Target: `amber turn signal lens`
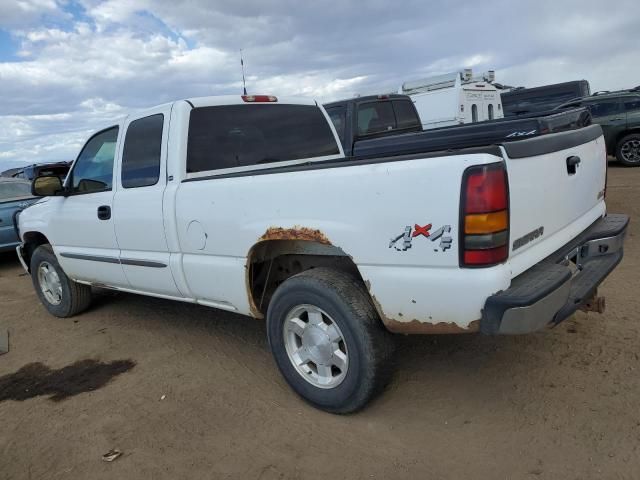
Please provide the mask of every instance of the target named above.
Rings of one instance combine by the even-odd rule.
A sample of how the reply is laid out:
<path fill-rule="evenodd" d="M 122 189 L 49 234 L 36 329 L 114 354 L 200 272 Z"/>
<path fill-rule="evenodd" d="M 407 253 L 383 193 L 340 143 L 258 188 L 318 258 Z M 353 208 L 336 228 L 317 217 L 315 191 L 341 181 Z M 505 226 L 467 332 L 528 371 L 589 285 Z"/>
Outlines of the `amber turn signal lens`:
<path fill-rule="evenodd" d="M 465 220 L 465 234 L 485 234 L 497 232 L 508 229 L 508 213 L 506 209 L 502 211 L 483 214 L 476 214 L 466 215 Z"/>

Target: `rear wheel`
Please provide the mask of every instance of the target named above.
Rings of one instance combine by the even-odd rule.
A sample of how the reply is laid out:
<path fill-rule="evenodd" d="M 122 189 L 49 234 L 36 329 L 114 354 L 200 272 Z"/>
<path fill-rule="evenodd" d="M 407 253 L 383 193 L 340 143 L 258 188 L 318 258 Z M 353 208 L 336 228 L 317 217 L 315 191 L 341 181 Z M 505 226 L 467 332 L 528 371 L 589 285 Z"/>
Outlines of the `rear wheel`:
<path fill-rule="evenodd" d="M 616 157 L 619 162 L 626 166 L 640 166 L 640 134 L 632 134 L 624 137 L 619 141 L 616 150 Z"/>
<path fill-rule="evenodd" d="M 30 264 L 32 281 L 36 292 L 41 302 L 52 315 L 59 317 L 69 317 L 75 315 L 89 307 L 91 300 L 91 286 L 79 284 L 69 279 L 60 266 L 50 245 L 41 245 L 33 253 Z"/>
<path fill-rule="evenodd" d="M 269 343 L 278 367 L 289 384 L 297 393 L 314 406 L 333 413 L 350 413 L 363 407 L 386 384 L 392 370 L 392 336 L 383 327 L 365 289 L 360 282 L 345 273 L 325 268 L 318 268 L 303 272 L 288 279 L 276 291 L 268 307 L 267 324 Z"/>

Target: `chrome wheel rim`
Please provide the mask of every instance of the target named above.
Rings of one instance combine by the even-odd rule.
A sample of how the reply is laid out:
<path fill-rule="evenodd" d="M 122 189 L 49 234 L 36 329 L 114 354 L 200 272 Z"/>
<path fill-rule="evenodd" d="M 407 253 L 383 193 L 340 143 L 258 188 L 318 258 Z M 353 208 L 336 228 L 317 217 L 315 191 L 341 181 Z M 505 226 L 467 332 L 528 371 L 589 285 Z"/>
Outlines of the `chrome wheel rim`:
<path fill-rule="evenodd" d="M 62 284 L 58 275 L 52 265 L 47 262 L 41 262 L 37 272 L 40 289 L 47 302 L 53 305 L 59 305 L 62 300 Z"/>
<path fill-rule="evenodd" d="M 323 310 L 313 305 L 305 304 L 294 307 L 287 315 L 284 322 L 283 334 L 286 351 L 290 361 L 298 373 L 309 383 L 319 388 L 327 389 L 334 388 L 341 384 L 346 376 L 349 362 L 347 346 L 342 333 L 335 321 Z"/>
<path fill-rule="evenodd" d="M 621 155 L 626 162 L 632 163 L 636 163 L 640 162 L 640 140 L 629 140 L 622 145 L 621 150 Z"/>

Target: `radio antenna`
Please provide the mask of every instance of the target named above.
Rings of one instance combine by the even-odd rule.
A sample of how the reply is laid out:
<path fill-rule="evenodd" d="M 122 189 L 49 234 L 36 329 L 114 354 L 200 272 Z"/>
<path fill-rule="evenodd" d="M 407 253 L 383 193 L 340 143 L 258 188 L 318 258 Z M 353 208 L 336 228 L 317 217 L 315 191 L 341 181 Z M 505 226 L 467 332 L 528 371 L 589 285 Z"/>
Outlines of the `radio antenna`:
<path fill-rule="evenodd" d="M 243 94 L 247 96 L 247 92 L 245 80 L 244 64 L 243 60 L 242 49 L 240 49 L 240 60 L 242 73 L 243 89 Z"/>

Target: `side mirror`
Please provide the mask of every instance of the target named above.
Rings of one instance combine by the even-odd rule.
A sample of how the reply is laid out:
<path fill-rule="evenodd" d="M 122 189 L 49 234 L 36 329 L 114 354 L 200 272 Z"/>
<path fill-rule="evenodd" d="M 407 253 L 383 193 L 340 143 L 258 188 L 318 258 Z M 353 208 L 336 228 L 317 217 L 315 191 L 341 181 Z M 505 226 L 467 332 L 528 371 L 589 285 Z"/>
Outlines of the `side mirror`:
<path fill-rule="evenodd" d="M 64 190 L 63 188 L 61 179 L 58 176 L 50 175 L 36 177 L 33 181 L 31 191 L 33 196 L 42 197 L 59 195 Z"/>

